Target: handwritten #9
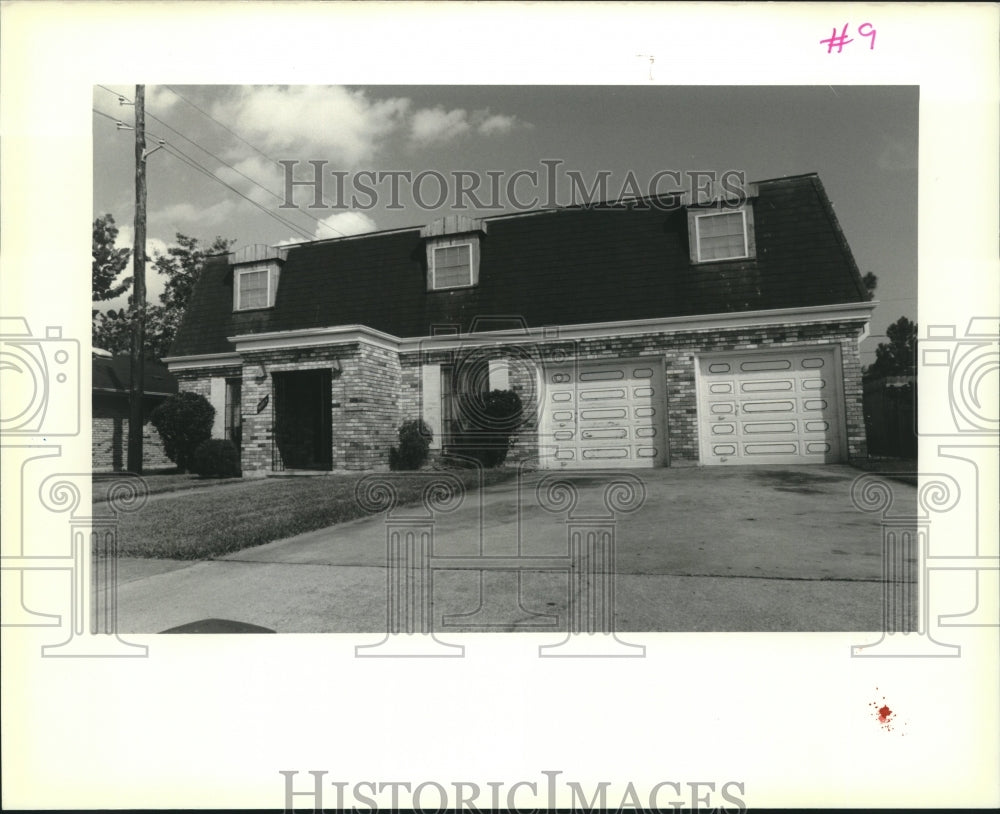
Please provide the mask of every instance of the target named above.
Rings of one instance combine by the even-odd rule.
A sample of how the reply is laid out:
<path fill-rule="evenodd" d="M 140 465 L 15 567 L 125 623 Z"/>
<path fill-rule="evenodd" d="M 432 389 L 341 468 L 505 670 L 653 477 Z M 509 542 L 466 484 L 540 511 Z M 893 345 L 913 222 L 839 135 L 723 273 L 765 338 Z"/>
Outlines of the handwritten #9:
<path fill-rule="evenodd" d="M 827 54 L 834 53 L 833 49 L 836 48 L 838 53 L 842 52 L 844 46 L 855 40 L 847 35 L 849 24 L 844 24 L 839 35 L 834 27 L 830 38 L 820 40 L 820 44 L 827 44 Z M 876 31 L 871 23 L 861 23 L 856 32 L 862 37 L 870 38 L 869 50 L 873 50 L 875 41 Z"/>

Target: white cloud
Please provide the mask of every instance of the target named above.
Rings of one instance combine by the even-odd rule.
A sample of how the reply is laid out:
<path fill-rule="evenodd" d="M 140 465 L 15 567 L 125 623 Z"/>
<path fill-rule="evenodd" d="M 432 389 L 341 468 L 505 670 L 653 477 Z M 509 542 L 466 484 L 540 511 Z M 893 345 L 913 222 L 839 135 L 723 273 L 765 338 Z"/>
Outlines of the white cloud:
<path fill-rule="evenodd" d="M 260 86 L 244 88 L 238 96 L 213 105 L 213 115 L 270 153 L 295 149 L 296 155 L 275 155 L 274 158 L 324 159 L 356 166 L 370 159 L 383 139 L 401 126 L 411 103 L 405 98 L 370 99 L 364 90 L 352 91 L 340 86 Z M 301 155 L 303 150 L 315 150 L 316 156 Z"/>
<path fill-rule="evenodd" d="M 487 135 L 495 135 L 507 133 L 513 129 L 518 123 L 516 117 L 499 114 L 489 115 L 488 111 L 484 111 L 485 117 L 478 123 L 477 130 L 480 134 Z"/>
<path fill-rule="evenodd" d="M 315 239 L 327 239 L 332 237 L 354 235 L 377 231 L 377 224 L 372 218 L 363 213 L 352 211 L 336 213 L 319 221 L 315 231 Z"/>
<path fill-rule="evenodd" d="M 437 143 L 444 143 L 473 132 L 481 135 L 492 136 L 505 134 L 520 126 L 531 127 L 512 115 L 492 114 L 488 108 L 469 112 L 461 108 L 446 111 L 442 106 L 417 110 L 412 116 L 410 128 L 410 138 L 412 143 L 421 146 Z"/>
<path fill-rule="evenodd" d="M 366 233 L 377 231 L 377 224 L 373 219 L 363 213 L 352 211 L 336 213 L 318 222 L 315 230 L 314 239 L 320 240 Z M 303 243 L 304 239 L 298 236 L 291 236 L 274 244 L 280 246 Z"/>
<path fill-rule="evenodd" d="M 424 145 L 449 141 L 458 136 L 468 132 L 470 128 L 467 112 L 463 109 L 456 109 L 448 111 L 439 106 L 434 108 L 418 110 L 412 117 L 410 132 L 411 140 L 419 145 Z"/>
<path fill-rule="evenodd" d="M 160 113 L 170 109 L 179 102 L 179 98 L 165 86 L 153 85 L 146 86 L 146 105 L 154 113 Z"/>

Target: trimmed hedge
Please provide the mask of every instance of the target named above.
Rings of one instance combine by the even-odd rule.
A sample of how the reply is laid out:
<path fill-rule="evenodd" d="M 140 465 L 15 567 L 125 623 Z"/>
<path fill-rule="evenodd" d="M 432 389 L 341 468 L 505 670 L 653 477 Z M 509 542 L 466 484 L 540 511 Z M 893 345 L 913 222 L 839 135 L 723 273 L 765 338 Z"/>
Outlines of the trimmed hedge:
<path fill-rule="evenodd" d="M 396 471 L 419 470 L 427 460 L 431 441 L 434 433 L 422 419 L 414 419 L 403 423 L 398 430 L 399 447 L 391 447 L 389 457 L 390 469 Z"/>
<path fill-rule="evenodd" d="M 180 392 L 165 400 L 151 412 L 150 421 L 161 437 L 166 455 L 175 462 L 180 472 L 188 472 L 191 468 L 194 453 L 200 444 L 210 438 L 216 410 L 203 396 L 190 392 Z"/>
<path fill-rule="evenodd" d="M 228 440 L 216 439 L 210 439 L 201 443 L 194 452 L 191 467 L 192 471 L 202 477 L 240 477 L 240 458 L 239 453 L 234 444 Z"/>

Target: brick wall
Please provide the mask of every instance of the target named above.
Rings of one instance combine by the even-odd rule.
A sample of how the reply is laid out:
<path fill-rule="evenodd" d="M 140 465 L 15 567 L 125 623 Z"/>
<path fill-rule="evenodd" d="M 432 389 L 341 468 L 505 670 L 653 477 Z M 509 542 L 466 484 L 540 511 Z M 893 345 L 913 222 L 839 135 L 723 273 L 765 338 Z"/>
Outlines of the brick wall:
<path fill-rule="evenodd" d="M 128 461 L 129 409 L 128 396 L 95 394 L 93 398 L 92 421 L 92 469 L 96 472 L 124 471 Z M 143 428 L 143 470 L 171 468 L 175 465 L 166 455 L 158 431 L 149 423 L 148 416 L 150 411 L 157 402 L 147 399 L 148 404 L 144 405 L 145 421 Z"/>
<path fill-rule="evenodd" d="M 544 393 L 539 391 L 538 367 L 581 361 L 645 358 L 653 362 L 662 361 L 665 377 L 668 453 L 671 466 L 699 463 L 699 436 L 695 366 L 698 354 L 709 352 L 743 351 L 816 345 L 839 346 L 843 377 L 844 412 L 847 431 L 846 453 L 849 460 L 867 456 L 862 404 L 861 365 L 857 338 L 864 324 L 860 319 L 843 322 L 734 328 L 642 334 L 623 337 L 528 343 L 518 349 L 499 347 L 489 353 L 492 358 L 508 358 L 510 387 L 521 395 L 525 411 L 525 421 L 515 438 L 508 461 L 537 462 L 539 415 L 539 405 L 544 403 Z M 405 416 L 419 415 L 420 365 L 424 363 L 453 364 L 460 350 L 415 352 L 401 355 L 402 374 L 401 413 Z M 480 353 L 468 348 L 465 353 Z"/>
<path fill-rule="evenodd" d="M 839 347 L 843 376 L 844 416 L 847 429 L 846 453 L 849 460 L 867 456 L 862 403 L 861 363 L 856 340 L 865 322 L 859 319 L 827 323 L 676 331 L 566 341 L 557 339 L 492 348 L 488 351 L 463 349 L 459 339 L 452 350 L 412 350 L 400 354 L 365 341 L 313 348 L 289 349 L 245 353 L 243 369 L 243 470 L 246 475 L 263 474 L 272 468 L 274 405 L 272 373 L 297 370 L 331 369 L 337 359 L 342 371 L 331 380 L 332 468 L 336 471 L 357 471 L 387 468 L 389 448 L 396 443 L 399 424 L 422 415 L 422 364 L 454 365 L 463 353 L 508 359 L 509 386 L 521 395 L 526 418 L 515 438 L 507 461 L 538 463 L 540 405 L 545 402 L 539 368 L 568 362 L 642 358 L 664 365 L 667 448 L 670 465 L 690 465 L 699 463 L 699 434 L 695 369 L 698 354 L 831 345 Z M 181 388 L 208 396 L 210 376 L 239 375 L 238 370 L 207 369 L 177 373 Z M 263 364 L 269 375 L 259 382 L 253 374 Z M 259 414 L 255 408 L 266 396 L 268 401 Z"/>

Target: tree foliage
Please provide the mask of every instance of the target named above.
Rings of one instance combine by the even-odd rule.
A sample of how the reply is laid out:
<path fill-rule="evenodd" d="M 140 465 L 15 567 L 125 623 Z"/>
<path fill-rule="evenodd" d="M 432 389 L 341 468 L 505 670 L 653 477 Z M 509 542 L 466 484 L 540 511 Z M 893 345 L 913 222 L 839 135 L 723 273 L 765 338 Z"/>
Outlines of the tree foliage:
<path fill-rule="evenodd" d="M 915 375 L 916 363 L 917 324 L 902 315 L 898 320 L 887 328 L 886 333 L 889 342 L 879 344 L 876 350 L 876 361 L 865 370 L 865 378 L 874 379 L 890 376 Z"/>
<path fill-rule="evenodd" d="M 200 248 L 198 239 L 176 232 L 176 245 L 168 248 L 166 255 L 156 255 L 152 265 L 156 272 L 167 278 L 159 304 L 147 304 L 144 352 L 147 358 L 159 358 L 168 355 L 170 346 L 173 341 L 207 256 L 228 251 L 234 241 L 217 236 L 207 249 Z M 125 354 L 130 352 L 134 313 L 131 297 L 128 307 L 95 314 L 92 336 L 93 344 L 114 353 Z M 96 240 L 95 236 L 95 300 L 96 296 Z"/>
<path fill-rule="evenodd" d="M 192 469 L 194 453 L 203 442 L 210 439 L 216 409 L 203 396 L 190 392 L 180 392 L 160 403 L 151 413 L 150 420 L 162 439 L 165 453 L 177 466 L 182 473 Z"/>
<path fill-rule="evenodd" d="M 867 300 L 873 300 L 878 283 L 878 277 L 873 272 L 869 271 L 864 276 L 862 280 L 867 292 Z"/>
<path fill-rule="evenodd" d="M 96 219 L 93 224 L 92 241 L 92 301 L 104 301 L 114 299 L 127 291 L 132 283 L 131 275 L 116 283 L 119 275 L 126 269 L 131 252 L 129 248 L 116 248 L 115 244 L 119 231 L 113 216 L 109 213 Z"/>

